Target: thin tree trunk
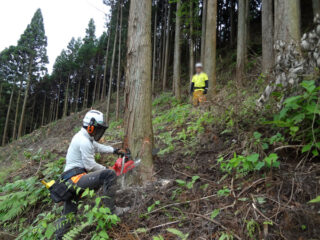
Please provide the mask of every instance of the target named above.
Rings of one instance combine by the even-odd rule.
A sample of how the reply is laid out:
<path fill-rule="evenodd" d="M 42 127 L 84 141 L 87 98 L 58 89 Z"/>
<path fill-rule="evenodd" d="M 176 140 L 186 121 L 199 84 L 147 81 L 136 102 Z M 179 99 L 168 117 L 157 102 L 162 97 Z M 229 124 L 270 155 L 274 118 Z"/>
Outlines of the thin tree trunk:
<path fill-rule="evenodd" d="M 274 35 L 273 37 L 274 32 L 273 25 L 273 0 L 262 0 L 262 72 L 266 74 L 268 74 L 270 71 L 273 65 L 274 61 L 273 43 Z"/>
<path fill-rule="evenodd" d="M 109 80 L 108 92 L 107 103 L 106 120 L 107 124 L 109 122 L 110 104 L 111 100 L 112 86 L 113 74 L 114 70 L 114 66 L 116 50 L 118 33 L 118 29 L 120 12 L 120 2 L 118 6 L 117 17 L 116 29 L 113 46 L 113 51 L 111 64 Z"/>
<path fill-rule="evenodd" d="M 2 97 L 3 84 L 0 84 L 0 101 Z"/>
<path fill-rule="evenodd" d="M 45 93 L 43 105 L 42 114 L 41 122 L 41 126 L 44 126 L 45 120 L 45 116 L 46 102 L 46 93 Z"/>
<path fill-rule="evenodd" d="M 56 115 L 55 113 L 55 121 L 56 121 L 58 120 L 59 112 L 60 99 L 61 85 L 61 76 L 60 74 L 59 85 L 58 90 L 58 94 L 57 103 L 55 111 Z"/>
<path fill-rule="evenodd" d="M 7 136 L 8 127 L 9 123 L 10 114 L 12 103 L 14 93 L 14 89 L 15 81 L 14 81 L 11 93 L 9 102 L 7 111 L 5 123 L 4 128 L 2 140 L 2 146 L 4 146 L 6 142 Z"/>
<path fill-rule="evenodd" d="M 29 129 L 31 133 L 33 131 L 33 127 L 34 115 L 35 110 L 36 96 L 35 96 L 33 100 L 31 116 L 30 126 Z"/>
<path fill-rule="evenodd" d="M 171 8 L 169 4 L 168 17 L 167 15 L 166 30 L 166 38 L 165 51 L 164 60 L 163 77 L 163 91 L 165 91 L 167 83 L 168 67 L 169 49 L 169 43 L 170 37 L 169 39 L 170 30 L 170 26 Z"/>
<path fill-rule="evenodd" d="M 29 90 L 31 82 L 32 72 L 32 70 L 33 58 L 31 57 L 29 64 L 27 85 L 25 91 L 24 99 L 22 109 L 20 120 L 20 122 L 18 132 L 18 137 L 19 139 L 22 135 L 24 120 L 25 114 L 28 98 Z"/>
<path fill-rule="evenodd" d="M 109 49 L 111 36 L 111 31 L 109 30 L 107 45 L 105 60 L 104 74 L 102 88 L 101 96 L 100 100 L 103 101 L 106 97 L 106 87 L 107 79 L 106 81 L 107 74 L 108 58 Z M 111 29 L 111 26 L 109 26 L 109 29 Z"/>
<path fill-rule="evenodd" d="M 246 7 L 245 11 L 246 17 L 245 16 L 246 21 L 245 28 L 246 35 L 245 44 L 246 44 L 245 51 L 245 65 L 247 64 L 249 56 L 248 54 L 248 50 L 250 43 L 250 6 L 249 4 L 250 0 L 246 0 Z"/>
<path fill-rule="evenodd" d="M 89 77 L 89 70 L 87 67 L 86 71 L 85 86 L 84 97 L 82 106 L 82 110 L 86 108 L 87 108 L 88 100 L 87 98 L 88 94 Z"/>
<path fill-rule="evenodd" d="M 203 0 L 202 17 L 202 28 L 201 45 L 201 62 L 202 62 L 206 61 L 204 60 L 206 48 L 205 46 L 206 38 L 206 30 L 207 14 L 207 1 L 209 0 Z"/>
<path fill-rule="evenodd" d="M 166 6 L 165 7 L 165 14 L 163 22 L 163 37 L 162 42 L 163 42 L 162 46 L 162 50 L 161 67 L 161 74 L 162 86 L 163 84 L 164 75 L 165 61 L 166 46 L 167 32 L 167 27 L 168 9 L 168 3 L 162 5 Z"/>
<path fill-rule="evenodd" d="M 68 97 L 69 93 L 69 88 L 70 78 L 70 74 L 69 72 L 67 83 L 65 90 L 64 106 L 63 111 L 63 117 L 66 117 L 68 112 L 68 103 L 69 95 Z"/>
<path fill-rule="evenodd" d="M 157 44 L 157 20 L 158 12 L 156 7 L 155 14 L 154 23 L 153 46 L 153 57 L 152 74 L 152 94 L 154 94 L 155 88 L 155 80 L 156 66 L 156 62 Z"/>
<path fill-rule="evenodd" d="M 180 102 L 181 98 L 181 82 L 180 78 L 181 62 L 181 49 L 180 42 L 181 22 L 181 16 L 180 12 L 181 6 L 181 0 L 177 0 L 176 22 L 175 30 L 174 59 L 174 74 L 173 72 L 174 90 L 175 96 Z"/>
<path fill-rule="evenodd" d="M 125 109 L 125 146 L 130 148 L 134 159 L 141 158 L 141 164 L 139 169 L 142 182 L 145 183 L 153 177 L 153 165 L 152 154 L 153 140 L 152 117 L 151 75 L 152 67 L 151 21 L 151 14 L 152 0 L 147 0 L 143 1 L 139 0 L 131 0 L 128 33 L 128 46 L 126 76 L 127 82 L 125 95 L 127 95 Z"/>
<path fill-rule="evenodd" d="M 320 0 L 312 0 L 313 8 L 313 12 L 315 18 L 317 14 L 320 16 Z"/>
<path fill-rule="evenodd" d="M 16 139 L 17 129 L 18 117 L 19 113 L 19 109 L 21 94 L 23 84 L 23 80 L 21 78 L 20 83 L 20 85 L 18 93 L 18 96 L 16 104 L 15 118 L 14 123 L 12 138 L 14 140 Z"/>
<path fill-rule="evenodd" d="M 77 81 L 79 81 L 78 83 L 76 96 L 75 101 L 75 112 L 78 112 L 79 108 L 80 93 L 81 82 L 81 78 Z"/>
<path fill-rule="evenodd" d="M 189 47 L 189 78 L 191 82 L 194 72 L 194 49 L 193 32 L 193 3 L 192 1 L 188 4 L 190 4 L 190 27 L 190 37 L 189 42 L 190 40 Z"/>
<path fill-rule="evenodd" d="M 120 23 L 119 34 L 119 38 L 118 59 L 118 63 L 117 80 L 117 85 L 116 102 L 116 118 L 117 122 L 119 120 L 120 104 L 120 88 L 121 70 L 121 52 L 122 34 L 122 24 L 123 12 L 122 1 L 120 0 Z"/>
<path fill-rule="evenodd" d="M 235 1 L 231 0 L 230 3 L 231 4 L 230 11 L 230 45 L 233 46 L 235 42 L 235 22 L 234 18 L 235 12 Z"/>
<path fill-rule="evenodd" d="M 99 69 L 100 57 L 100 53 L 98 53 L 98 57 L 96 66 L 95 71 L 95 78 L 93 94 L 92 99 L 92 104 L 93 106 L 95 102 L 97 97 L 95 97 L 99 95 L 97 95 L 98 83 L 98 79 Z"/>
<path fill-rule="evenodd" d="M 206 26 L 211 26 L 206 29 L 205 44 L 206 49 L 205 53 L 204 64 L 204 69 L 207 74 L 208 74 L 209 82 L 209 89 L 208 93 L 211 98 L 216 92 L 216 50 L 217 34 L 216 30 L 217 22 L 217 0 L 208 0 L 207 5 L 207 17 Z"/>
<path fill-rule="evenodd" d="M 246 16 L 246 1 L 249 1 L 247 0 L 241 0 L 240 2 L 239 0 L 238 19 L 238 27 L 237 48 L 237 58 L 236 73 L 236 77 L 238 85 L 238 87 L 242 85 L 243 83 L 245 71 L 246 54 L 247 42 L 246 44 L 247 35 L 246 28 L 247 30 L 246 23 L 247 25 Z"/>

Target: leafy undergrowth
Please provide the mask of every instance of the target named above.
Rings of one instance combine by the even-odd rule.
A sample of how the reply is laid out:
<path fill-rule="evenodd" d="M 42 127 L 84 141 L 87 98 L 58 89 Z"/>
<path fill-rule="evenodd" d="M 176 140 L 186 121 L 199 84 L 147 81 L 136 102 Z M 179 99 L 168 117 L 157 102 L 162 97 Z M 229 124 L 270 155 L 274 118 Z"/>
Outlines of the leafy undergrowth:
<path fill-rule="evenodd" d="M 320 174 L 319 157 L 319 89 L 313 81 L 306 81 L 302 84 L 300 94 L 286 99 L 280 112 L 274 107 L 276 98 L 263 110 L 257 111 L 254 101 L 256 95 L 253 90 L 246 89 L 239 93 L 235 93 L 231 85 L 221 89 L 219 95 L 209 105 L 199 108 L 193 108 L 190 104 L 177 102 L 169 93 L 159 96 L 153 103 L 155 147 L 159 149 L 158 154 L 155 158 L 155 180 L 142 187 L 133 186 L 119 191 L 116 201 L 118 206 L 131 206 L 130 212 L 119 218 L 100 205 L 101 198 L 88 189 L 84 194 L 74 226 L 65 239 L 151 239 L 155 240 L 172 239 L 319 239 L 320 229 L 319 178 Z M 0 189 L 0 232 L 5 232 L 5 239 L 15 238 L 26 239 L 49 239 L 53 237 L 55 223 L 61 214 L 62 206 L 53 204 L 47 195 L 47 191 L 39 184 L 39 179 L 56 179 L 62 170 L 64 159 L 49 151 L 41 151 L 34 153 L 26 151 L 24 155 L 31 167 L 18 170 L 19 175 L 10 178 Z M 122 120 L 112 123 L 104 138 L 104 142 L 115 142 L 123 137 Z M 105 162 L 106 158 L 97 155 L 99 162 Z M 75 133 L 73 128 L 69 135 Z"/>

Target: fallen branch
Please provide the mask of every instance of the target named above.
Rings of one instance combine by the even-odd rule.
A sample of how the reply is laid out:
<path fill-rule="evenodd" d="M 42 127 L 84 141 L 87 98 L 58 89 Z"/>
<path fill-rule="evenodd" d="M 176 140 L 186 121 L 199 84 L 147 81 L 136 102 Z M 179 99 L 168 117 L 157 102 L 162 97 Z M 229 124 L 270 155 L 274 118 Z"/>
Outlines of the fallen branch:
<path fill-rule="evenodd" d="M 215 194 L 213 195 L 208 196 L 193 200 L 189 200 L 184 202 L 176 203 L 169 204 L 161 207 L 145 214 L 146 215 L 148 215 L 159 211 L 166 208 L 173 206 L 181 205 L 186 204 L 193 202 L 195 202 L 207 199 L 218 195 Z"/>
<path fill-rule="evenodd" d="M 300 148 L 304 146 L 305 145 L 285 145 L 287 146 L 282 146 L 274 149 L 274 151 L 278 151 L 282 149 L 289 148 Z"/>
<path fill-rule="evenodd" d="M 235 238 L 238 238 L 236 239 L 241 240 L 242 238 L 236 234 L 234 233 L 229 229 L 223 225 L 219 222 L 215 220 L 205 216 L 205 215 L 200 214 L 196 213 L 192 213 L 184 212 L 183 213 L 192 215 L 197 216 L 202 218 L 219 226 L 223 229 L 228 232 L 231 232 Z"/>

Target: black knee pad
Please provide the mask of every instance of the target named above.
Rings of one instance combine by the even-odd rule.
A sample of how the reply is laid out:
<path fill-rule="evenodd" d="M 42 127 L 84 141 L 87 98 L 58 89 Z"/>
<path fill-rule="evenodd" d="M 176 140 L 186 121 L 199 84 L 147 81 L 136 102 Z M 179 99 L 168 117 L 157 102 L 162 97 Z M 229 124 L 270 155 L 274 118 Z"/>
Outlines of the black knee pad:
<path fill-rule="evenodd" d="M 99 178 L 99 179 L 102 183 L 106 181 L 110 182 L 114 182 L 115 181 L 117 176 L 116 177 L 116 173 L 112 170 L 108 169 L 101 171 Z"/>

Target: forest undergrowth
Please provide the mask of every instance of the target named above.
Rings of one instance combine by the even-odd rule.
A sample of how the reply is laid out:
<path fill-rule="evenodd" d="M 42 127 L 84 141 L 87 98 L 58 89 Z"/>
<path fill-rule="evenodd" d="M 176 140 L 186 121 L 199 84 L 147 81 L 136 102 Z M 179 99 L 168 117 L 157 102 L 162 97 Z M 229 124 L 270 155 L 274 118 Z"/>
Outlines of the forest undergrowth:
<path fill-rule="evenodd" d="M 101 199 L 100 195 L 88 190 L 84 192 L 74 226 L 65 239 L 212 239 L 319 239 L 320 234 L 319 159 L 319 88 L 314 80 L 306 80 L 301 84 L 299 94 L 290 97 L 285 100 L 280 112 L 277 107 L 280 96 L 276 94 L 263 109 L 257 109 L 255 102 L 263 77 L 261 75 L 255 85 L 235 91 L 232 81 L 220 90 L 215 99 L 198 108 L 194 108 L 188 102 L 189 98 L 180 103 L 169 93 L 162 94 L 153 100 L 153 123 L 156 149 L 154 181 L 142 186 L 126 186 L 119 189 L 116 201 L 118 206 L 131 208 L 129 212 L 120 218 L 114 215 L 100 204 Z M 7 169 L 11 166 L 7 159 L 13 163 L 16 158 L 21 158 L 21 166 L 15 166 L 12 174 L 1 173 L 3 177 L 0 189 L 0 239 L 53 239 L 56 220 L 61 216 L 62 206 L 52 203 L 45 188 L 40 183 L 41 179 L 57 179 L 62 170 L 67 143 L 78 128 L 83 113 L 76 114 L 45 127 L 2 149 L 2 163 Z M 106 143 L 116 143 L 123 138 L 122 120 L 112 122 L 103 140 Z M 110 166 L 115 158 L 97 155 L 96 160 Z M 22 155 L 16 149 L 22 144 L 25 150 Z M 42 139 L 53 136 L 46 142 Z M 63 127 L 63 131 L 53 131 Z"/>

